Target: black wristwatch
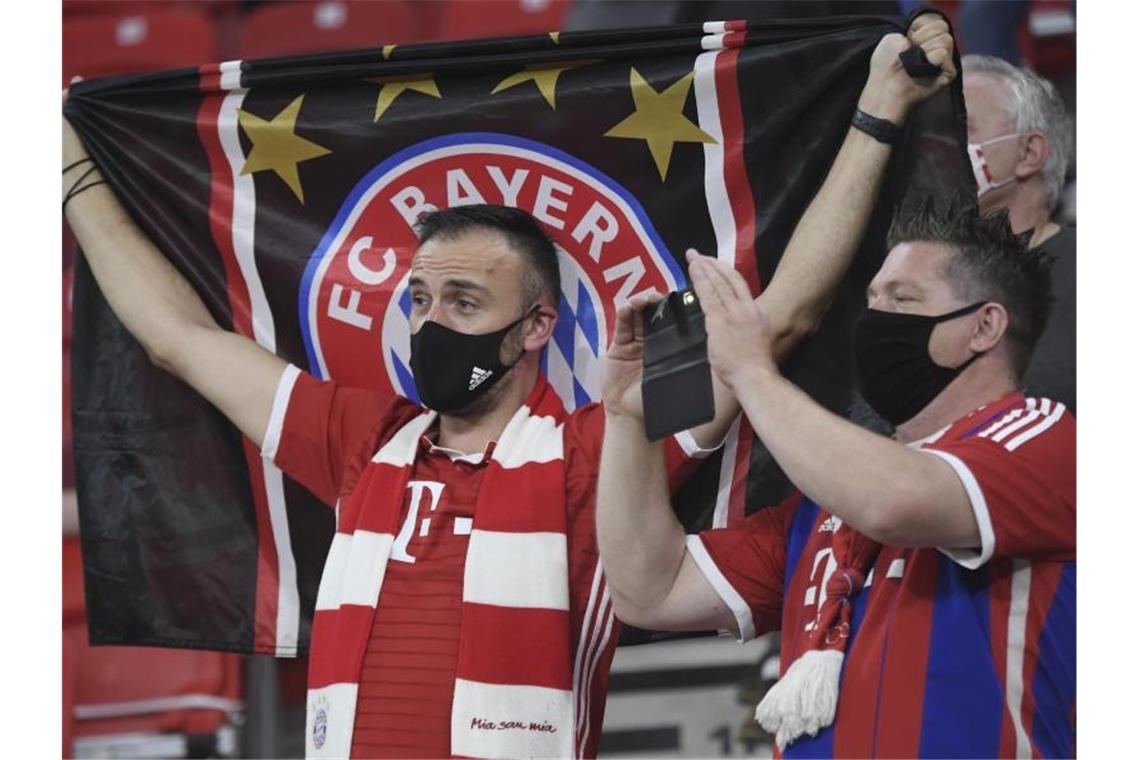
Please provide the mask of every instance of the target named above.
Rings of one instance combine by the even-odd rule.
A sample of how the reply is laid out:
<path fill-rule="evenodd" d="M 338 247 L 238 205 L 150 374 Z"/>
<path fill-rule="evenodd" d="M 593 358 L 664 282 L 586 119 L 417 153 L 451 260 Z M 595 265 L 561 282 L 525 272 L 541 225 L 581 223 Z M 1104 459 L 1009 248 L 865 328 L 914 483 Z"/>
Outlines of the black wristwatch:
<path fill-rule="evenodd" d="M 853 127 L 869 135 L 876 140 L 883 143 L 893 145 L 901 143 L 904 133 L 904 128 L 888 120 L 871 116 L 857 107 L 853 116 L 851 123 Z"/>

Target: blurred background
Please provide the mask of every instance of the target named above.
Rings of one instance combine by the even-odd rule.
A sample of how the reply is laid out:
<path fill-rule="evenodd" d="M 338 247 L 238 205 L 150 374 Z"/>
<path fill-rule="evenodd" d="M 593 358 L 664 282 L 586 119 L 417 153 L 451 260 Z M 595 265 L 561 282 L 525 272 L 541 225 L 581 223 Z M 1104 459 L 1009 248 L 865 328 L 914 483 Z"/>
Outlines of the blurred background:
<path fill-rule="evenodd" d="M 893 0 L 837 1 L 507 0 L 65 0 L 61 5 L 64 85 L 74 76 L 95 77 L 221 61 L 463 38 L 542 34 L 552 31 L 632 27 L 711 20 L 783 18 L 827 15 L 908 13 L 920 3 Z M 307 659 L 290 660 L 182 650 L 88 646 L 71 449 L 70 387 L 71 289 L 75 243 L 64 223 L 62 253 L 63 283 L 63 653 L 62 728 L 64 757 L 302 757 Z M 601 754 L 607 757 L 662 757 L 771 756 L 771 739 L 751 718 L 755 706 L 778 675 L 778 636 L 769 636 L 742 646 L 723 638 L 686 639 L 619 649 L 612 671 Z M 996 55 L 1054 80 L 1071 114 L 1075 112 L 1076 4 L 1070 0 L 945 0 L 931 3 L 951 16 L 962 52 Z M 1060 220 L 1075 224 L 1075 157 L 1061 207 Z"/>

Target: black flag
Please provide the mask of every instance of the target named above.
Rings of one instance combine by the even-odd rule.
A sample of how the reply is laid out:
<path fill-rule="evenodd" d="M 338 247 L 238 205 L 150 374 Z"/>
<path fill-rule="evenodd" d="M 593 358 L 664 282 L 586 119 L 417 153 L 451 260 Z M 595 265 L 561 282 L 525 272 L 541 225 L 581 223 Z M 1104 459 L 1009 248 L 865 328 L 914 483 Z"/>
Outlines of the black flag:
<path fill-rule="evenodd" d="M 685 287 L 684 252 L 689 246 L 734 264 L 758 294 L 771 277 L 797 220 L 824 178 L 849 125 L 875 46 L 885 33 L 906 31 L 902 18 L 849 17 L 820 21 L 734 22 L 407 46 L 254 61 L 82 82 L 73 87 L 65 111 L 105 176 L 138 224 L 197 289 L 218 321 L 321 378 L 416 397 L 408 366 L 408 274 L 416 216 L 429 208 L 484 202 L 518 206 L 535 215 L 557 243 L 564 289 L 556 335 L 544 353 L 543 370 L 570 410 L 599 397 L 600 367 L 618 304 L 641 290 Z M 153 366 L 110 312 L 82 263 L 75 288 L 74 436 L 91 639 L 95 643 L 200 647 L 291 656 L 306 650 L 319 577 L 333 529 L 333 512 L 270 464 L 201 396 Z M 908 195 L 947 195 L 970 189 L 961 88 L 955 83 L 912 114 L 860 254 L 823 326 L 784 369 L 823 404 L 844 413 L 850 401 L 848 323 L 882 257 L 885 228 L 895 204 Z M 689 529 L 727 524 L 780 499 L 788 485 L 744 422 L 735 425 L 723 452 L 709 459 L 678 495 L 676 508 Z"/>

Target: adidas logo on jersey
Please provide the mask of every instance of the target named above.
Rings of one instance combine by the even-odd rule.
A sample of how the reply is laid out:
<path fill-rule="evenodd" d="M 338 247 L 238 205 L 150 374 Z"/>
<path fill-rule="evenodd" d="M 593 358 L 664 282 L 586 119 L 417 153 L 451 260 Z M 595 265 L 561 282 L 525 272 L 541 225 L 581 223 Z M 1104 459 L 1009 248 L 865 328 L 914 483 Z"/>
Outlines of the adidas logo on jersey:
<path fill-rule="evenodd" d="M 817 532 L 834 532 L 838 530 L 842 523 L 842 522 L 837 516 L 829 516 L 820 526 Z"/>
<path fill-rule="evenodd" d="M 490 377 L 494 373 L 490 370 L 485 370 L 476 366 L 473 369 L 469 384 L 469 391 L 475 389 Z"/>

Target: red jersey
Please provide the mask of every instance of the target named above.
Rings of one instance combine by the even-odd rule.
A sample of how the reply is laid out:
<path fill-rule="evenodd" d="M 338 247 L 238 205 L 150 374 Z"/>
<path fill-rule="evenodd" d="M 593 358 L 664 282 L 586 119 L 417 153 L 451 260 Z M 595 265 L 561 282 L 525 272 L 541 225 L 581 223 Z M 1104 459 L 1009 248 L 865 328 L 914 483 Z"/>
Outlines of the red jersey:
<path fill-rule="evenodd" d="M 928 439 L 911 445 L 952 465 L 971 500 L 982 542 L 975 551 L 883 547 L 862 591 L 853 599 L 853 617 L 834 722 L 813 737 L 805 737 L 785 747 L 785 757 L 1005 757 L 1072 756 L 1075 752 L 1075 623 L 1076 601 L 1075 510 L 1075 421 L 1061 404 L 1016 393 L 981 408 Z M 807 498 L 796 494 L 780 508 L 759 511 L 737 527 L 689 537 L 690 554 L 736 617 L 743 638 L 782 629 L 782 672 L 814 617 L 830 573 L 836 569 L 830 539 L 839 522 Z"/>
<path fill-rule="evenodd" d="M 479 487 L 494 444 L 472 456 L 444 449 L 424 438 L 409 479 L 403 517 L 380 592 L 383 603 L 377 606 L 360 681 L 352 746 L 353 757 L 437 757 L 450 755 L 451 709 L 458 656 L 464 564 Z M 279 399 L 284 410 L 276 426 L 272 421 L 263 447 L 277 466 L 330 505 L 351 498 L 361 473 L 375 452 L 422 409 L 407 400 L 319 381 L 301 372 L 287 399 Z M 604 421 L 603 408 L 593 403 L 570 414 L 563 431 L 572 640 L 580 645 L 573 671 L 587 685 L 577 709 L 587 755 L 596 754 L 603 714 L 608 670 L 618 638 L 618 626 L 602 578 L 594 531 L 594 503 Z M 669 474 L 675 486 L 688 474 L 701 452 L 687 435 L 667 446 Z"/>

